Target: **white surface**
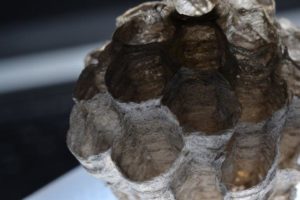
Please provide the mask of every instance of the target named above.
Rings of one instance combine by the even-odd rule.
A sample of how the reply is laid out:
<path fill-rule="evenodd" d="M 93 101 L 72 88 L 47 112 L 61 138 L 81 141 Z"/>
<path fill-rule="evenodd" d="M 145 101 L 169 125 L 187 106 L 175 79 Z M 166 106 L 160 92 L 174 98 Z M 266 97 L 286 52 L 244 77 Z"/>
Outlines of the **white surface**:
<path fill-rule="evenodd" d="M 296 186 L 297 192 L 296 199 L 294 200 L 300 200 L 300 183 Z"/>
<path fill-rule="evenodd" d="M 114 196 L 110 190 L 104 183 L 88 174 L 82 167 L 77 167 L 63 176 L 54 181 L 25 199 L 26 200 L 118 200 Z"/>
<path fill-rule="evenodd" d="M 77 79 L 84 65 L 84 59 L 87 53 L 96 48 L 100 46 L 100 44 L 94 44 L 77 47 L 65 49 L 43 53 L 26 56 L 19 57 L 0 60 L 0 93 L 16 90 L 24 89 L 46 85 L 57 84 L 69 81 L 73 81 Z"/>

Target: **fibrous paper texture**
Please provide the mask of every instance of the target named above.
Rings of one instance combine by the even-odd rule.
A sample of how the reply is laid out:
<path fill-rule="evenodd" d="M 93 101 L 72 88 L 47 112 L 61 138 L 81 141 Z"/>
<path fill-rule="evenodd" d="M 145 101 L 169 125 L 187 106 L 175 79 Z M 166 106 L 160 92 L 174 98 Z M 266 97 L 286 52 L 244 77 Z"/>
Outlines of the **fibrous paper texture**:
<path fill-rule="evenodd" d="M 68 147 L 88 172 L 107 183 L 120 200 L 210 200 L 233 199 L 240 200 L 295 199 L 295 186 L 300 180 L 299 168 L 300 136 L 300 89 L 300 30 L 286 20 L 275 19 L 275 4 L 273 0 L 169 0 L 144 3 L 129 10 L 117 19 L 117 28 L 110 42 L 103 47 L 92 52 L 86 57 L 85 66 L 79 78 L 74 93 L 75 104 L 70 117 L 70 127 L 67 139 Z"/>

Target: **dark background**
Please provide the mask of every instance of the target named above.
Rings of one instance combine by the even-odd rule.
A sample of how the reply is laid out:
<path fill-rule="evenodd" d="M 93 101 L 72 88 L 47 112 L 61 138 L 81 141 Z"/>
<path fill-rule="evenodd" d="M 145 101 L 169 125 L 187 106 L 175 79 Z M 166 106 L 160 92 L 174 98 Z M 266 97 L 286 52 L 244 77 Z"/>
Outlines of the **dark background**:
<path fill-rule="evenodd" d="M 42 88 L 38 86 L 34 89 L 19 91 L 13 91 L 0 95 L 0 184 L 1 200 L 20 199 L 28 195 L 79 164 L 68 151 L 65 144 L 65 137 L 68 127 L 68 118 L 72 103 L 72 93 L 74 82 L 53 85 Z M 114 29 L 115 18 L 128 8 L 143 1 L 139 0 L 110 0 L 106 1 L 96 0 L 38 0 L 14 1 L 0 2 L 0 59 L 73 46 L 103 41 L 109 39 Z M 300 7 L 300 0 L 282 0 L 277 2 L 279 12 Z"/>
<path fill-rule="evenodd" d="M 72 46 L 94 42 L 101 41 L 105 39 L 109 39 L 114 29 L 115 23 L 115 18 L 123 13 L 126 9 L 146 1 L 140 0 L 54 0 L 28 0 L 24 1 L 18 0 L 5 1 L 3 6 L 0 3 L 0 58 L 13 56 L 26 53 L 31 53 L 55 49 L 62 47 Z"/>

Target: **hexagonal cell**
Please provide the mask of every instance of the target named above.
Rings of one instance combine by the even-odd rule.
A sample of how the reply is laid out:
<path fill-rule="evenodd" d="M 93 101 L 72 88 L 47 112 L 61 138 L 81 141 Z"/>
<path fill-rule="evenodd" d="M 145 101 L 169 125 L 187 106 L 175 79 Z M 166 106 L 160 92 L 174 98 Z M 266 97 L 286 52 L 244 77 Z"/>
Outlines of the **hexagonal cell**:
<path fill-rule="evenodd" d="M 190 162 L 185 162 L 185 164 L 179 169 L 177 178 L 175 176 L 171 187 L 175 194 L 176 200 L 201 200 L 205 199 L 214 200 L 220 200 L 224 198 L 220 191 L 217 187 L 216 170 L 212 165 L 206 164 L 206 166 L 193 160 L 188 161 Z"/>
<path fill-rule="evenodd" d="M 248 81 L 242 78 L 237 81 L 237 85 L 235 88 L 236 94 L 242 107 L 241 121 L 245 122 L 254 123 L 258 123 L 263 121 L 271 117 L 273 113 L 279 110 L 284 107 L 287 102 L 287 97 L 288 97 L 285 83 L 281 80 L 276 78 L 275 77 L 273 81 L 271 78 L 264 80 L 259 81 L 259 80 L 252 82 L 255 79 L 249 78 L 253 80 Z"/>
<path fill-rule="evenodd" d="M 174 162 L 179 156 L 184 144 L 182 138 L 180 129 L 173 119 L 171 119 L 166 114 L 164 110 L 161 110 L 160 105 L 151 109 L 145 109 L 139 108 L 135 111 L 127 114 L 129 115 L 125 117 L 125 135 L 117 141 L 113 146 L 112 153 L 112 158 L 123 174 L 130 180 L 140 182 L 150 180 L 168 171 Z"/>
<path fill-rule="evenodd" d="M 257 131 L 246 133 L 236 133 L 228 145 L 227 153 L 227 157 L 222 166 L 222 181 L 223 183 L 229 191 L 235 192 L 248 189 L 253 187 L 261 183 L 266 177 L 268 173 L 272 173 L 270 171 L 274 163 L 276 158 L 277 148 L 277 142 L 276 138 L 270 134 L 269 135 L 257 130 Z"/>
<path fill-rule="evenodd" d="M 181 69 L 170 83 L 163 96 L 162 103 L 168 107 L 176 116 L 181 125 L 187 133 L 200 131 L 204 134 L 215 134 L 221 131 L 232 128 L 235 124 L 239 117 L 240 110 L 239 103 L 235 95 L 227 81 L 223 78 L 221 74 L 217 72 L 203 73 L 196 72 L 188 69 Z"/>
<path fill-rule="evenodd" d="M 283 79 L 278 73 L 279 69 L 278 60 L 278 49 L 275 44 L 264 45 L 265 46 L 254 51 L 248 50 L 241 47 L 235 47 L 233 51 L 238 63 L 239 69 L 235 77 L 237 77 L 233 86 L 242 108 L 241 121 L 245 122 L 256 123 L 262 122 L 272 116 L 273 113 L 281 109 L 287 103 L 287 94 L 286 85 Z"/>
<path fill-rule="evenodd" d="M 177 70 L 176 64 L 172 63 L 160 45 L 151 46 L 137 47 L 124 47 L 122 51 L 112 63 L 109 67 L 106 74 L 106 84 L 110 93 L 111 93 L 114 98 L 124 102 L 137 102 L 137 103 L 160 97 L 166 85 L 173 76 Z"/>
<path fill-rule="evenodd" d="M 91 156 L 98 155 L 110 149 L 115 138 L 117 136 L 121 134 L 121 130 L 120 115 L 115 106 L 110 96 L 106 94 L 98 94 L 93 98 L 85 102 L 80 102 L 75 105 L 72 111 L 70 119 L 70 128 L 68 134 L 68 138 L 67 142 L 68 146 L 72 151 L 75 155 L 81 159 L 86 159 Z"/>
<path fill-rule="evenodd" d="M 272 113 L 282 108 L 285 104 L 287 99 L 286 88 L 284 81 L 278 73 L 279 66 L 279 62 L 282 57 L 279 43 L 280 43 L 274 20 L 272 14 L 274 10 L 274 2 L 266 1 L 249 1 L 245 0 L 241 1 L 230 0 L 227 5 L 231 12 L 230 16 L 221 20 L 219 24 L 227 38 L 231 52 L 236 58 L 239 69 L 236 75 L 236 80 L 233 86 L 235 90 L 242 107 L 241 121 L 255 123 L 261 122 L 272 116 Z"/>
<path fill-rule="evenodd" d="M 115 53 L 114 52 L 113 44 L 109 42 L 109 44 L 102 48 L 94 51 L 89 54 L 86 59 L 86 65 L 84 69 L 81 73 L 78 80 L 74 90 L 74 97 L 78 100 L 86 100 L 90 99 L 96 95 L 97 94 L 102 92 L 102 93 L 107 91 L 105 83 L 105 75 L 107 68 L 109 64 L 113 58 Z"/>

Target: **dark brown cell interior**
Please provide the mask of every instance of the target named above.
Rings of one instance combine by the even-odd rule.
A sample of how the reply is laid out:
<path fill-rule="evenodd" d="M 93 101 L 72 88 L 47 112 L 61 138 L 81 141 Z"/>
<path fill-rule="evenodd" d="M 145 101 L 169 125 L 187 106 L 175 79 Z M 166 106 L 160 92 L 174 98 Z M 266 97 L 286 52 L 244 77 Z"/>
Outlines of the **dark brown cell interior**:
<path fill-rule="evenodd" d="M 96 61 L 96 63 L 91 63 L 87 64 L 81 73 L 74 89 L 74 98 L 78 100 L 88 100 L 95 96 L 97 94 L 101 92 L 106 92 L 105 75 L 107 68 L 109 64 L 114 58 L 114 56 L 118 50 L 119 45 L 113 42 L 112 42 L 106 46 L 104 50 L 96 50 L 88 55 L 90 58 Z"/>
<path fill-rule="evenodd" d="M 197 70 L 205 70 L 216 69 L 220 68 L 221 64 L 221 53 L 220 42 L 217 36 L 215 27 L 213 23 L 201 24 L 189 24 L 179 26 L 177 30 L 177 35 L 171 50 L 174 57 L 180 61 L 181 66 L 192 69 Z"/>
<path fill-rule="evenodd" d="M 77 99 L 82 100 L 86 100 L 90 99 L 96 94 L 100 92 L 95 83 L 96 66 L 95 65 L 91 65 L 86 67 L 85 68 L 82 72 L 77 82 L 76 86 L 74 90 L 74 97 Z"/>
<path fill-rule="evenodd" d="M 192 161 L 187 162 L 179 168 L 178 173 L 178 178 L 174 179 L 171 185 L 171 187 L 174 192 L 176 200 L 200 200 L 204 199 L 211 200 L 219 200 L 223 199 L 223 196 L 218 188 L 216 181 L 216 176 L 214 167 L 210 166 L 204 166 L 194 160 L 190 160 Z"/>
<path fill-rule="evenodd" d="M 234 87 L 237 95 L 242 106 L 242 110 L 241 121 L 256 123 L 267 119 L 276 111 L 283 107 L 286 102 L 287 96 L 286 85 L 281 77 L 277 73 L 280 60 L 278 51 L 277 44 L 266 44 L 255 51 L 255 52 L 244 49 L 238 49 L 234 48 L 233 52 L 238 58 L 239 71 L 238 72 L 238 77 L 235 82 Z"/>
<path fill-rule="evenodd" d="M 166 84 L 171 80 L 177 70 L 176 64 L 172 63 L 162 48 L 158 45 L 149 45 L 149 48 L 145 47 L 137 47 L 131 46 L 119 53 L 118 58 L 111 63 L 106 74 L 106 83 L 109 91 L 114 98 L 126 102 L 139 102 L 160 97 L 161 96 Z"/>
<path fill-rule="evenodd" d="M 265 179 L 267 174 L 271 168 L 275 158 L 276 152 L 276 141 L 273 140 L 271 136 L 268 136 L 261 133 L 256 134 L 252 135 L 251 134 L 242 136 L 237 133 L 230 142 L 227 147 L 227 155 L 226 159 L 222 165 L 222 183 L 226 186 L 228 190 L 234 191 L 238 191 L 248 189 L 255 186 Z"/>
<path fill-rule="evenodd" d="M 221 74 L 215 71 L 206 73 L 200 72 L 196 73 L 195 71 L 188 69 L 183 69 L 178 72 L 176 76 L 169 85 L 165 92 L 162 103 L 170 108 L 170 109 L 177 117 L 181 125 L 184 127 L 185 131 L 190 132 L 201 131 L 207 134 L 212 134 L 222 130 L 228 129 L 233 127 L 237 120 L 240 112 L 239 103 L 229 85 Z"/>
<path fill-rule="evenodd" d="M 112 158 L 124 175 L 131 180 L 141 182 L 150 180 L 169 170 L 172 165 L 179 156 L 184 144 L 181 136 L 174 131 L 172 131 L 172 127 L 167 125 L 165 126 L 159 126 L 159 123 L 165 123 L 157 121 L 144 130 L 141 126 L 143 124 L 132 126 L 122 139 L 113 145 L 112 154 Z"/>

